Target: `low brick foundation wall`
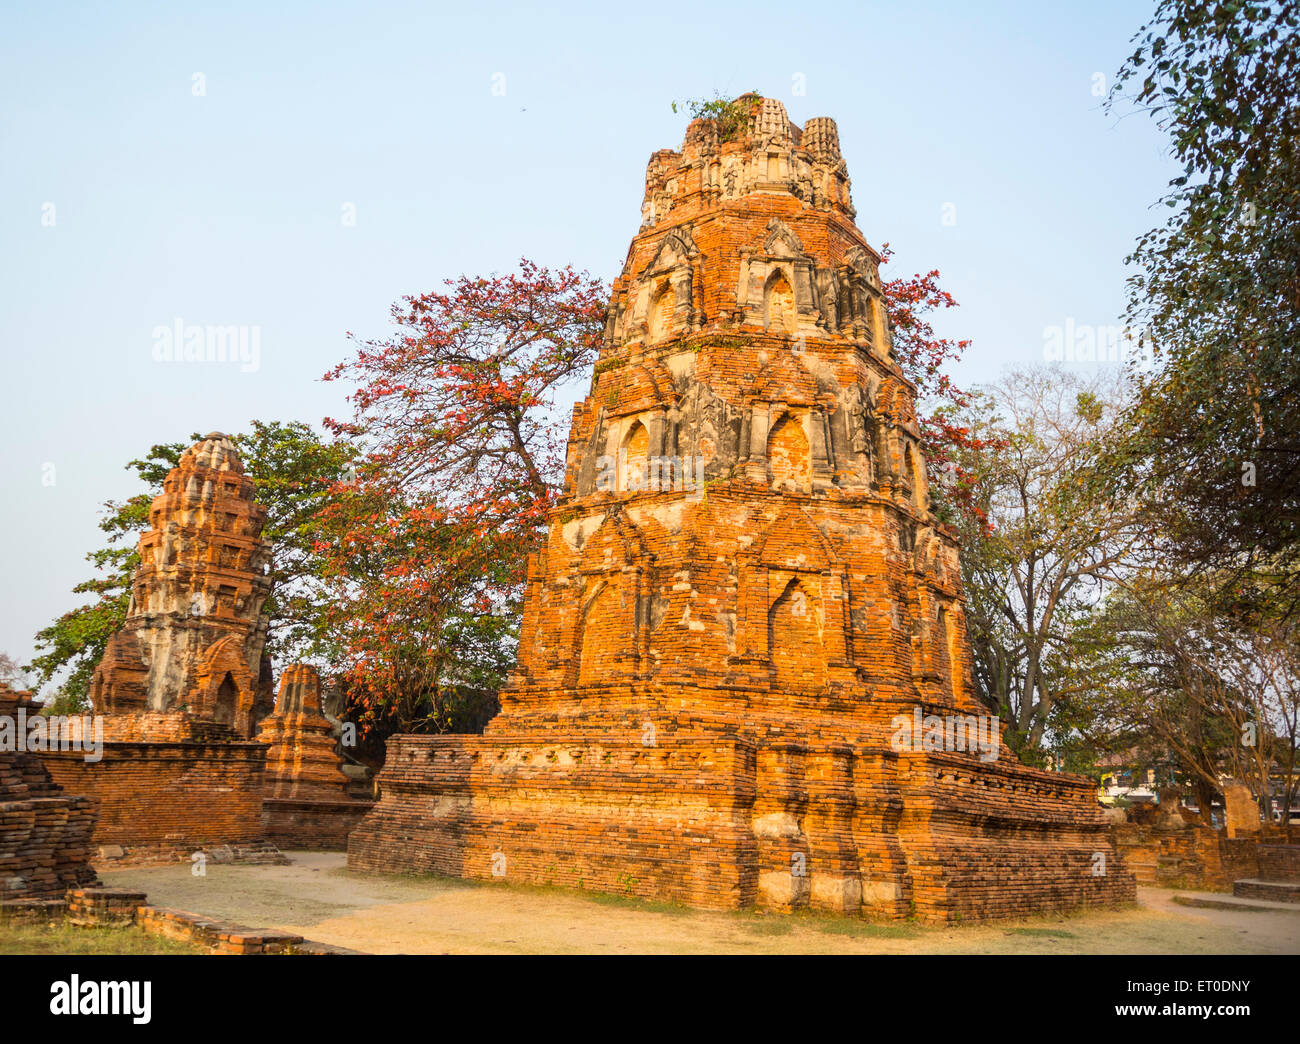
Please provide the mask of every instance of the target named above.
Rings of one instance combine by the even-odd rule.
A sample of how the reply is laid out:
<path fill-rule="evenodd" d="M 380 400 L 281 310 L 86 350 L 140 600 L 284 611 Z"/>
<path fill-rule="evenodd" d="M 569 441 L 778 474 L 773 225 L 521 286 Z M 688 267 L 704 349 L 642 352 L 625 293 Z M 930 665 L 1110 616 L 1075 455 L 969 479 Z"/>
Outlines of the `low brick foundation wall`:
<path fill-rule="evenodd" d="M 95 873 L 89 864 L 91 837 L 95 819 L 94 803 L 83 796 L 58 796 L 0 802 L 0 898 L 59 895 L 70 886 L 95 883 Z"/>
<path fill-rule="evenodd" d="M 1180 829 L 1130 823 L 1112 826 L 1111 832 L 1117 849 L 1123 854 L 1126 864 L 1140 884 L 1208 891 L 1231 892 L 1240 897 L 1277 899 L 1279 894 L 1263 894 L 1269 889 L 1256 887 L 1257 882 L 1300 883 L 1300 845 L 1274 843 L 1270 835 L 1229 838 L 1224 830 L 1190 824 Z"/>
<path fill-rule="evenodd" d="M 0 925 L 64 919 L 79 927 L 91 928 L 135 925 L 148 933 L 199 946 L 212 955 L 309 955 L 354 954 L 359 952 L 307 940 L 292 933 L 254 929 L 193 913 L 149 906 L 146 893 L 120 889 L 86 888 L 69 891 L 65 898 L 56 900 L 13 900 L 0 902 Z"/>
<path fill-rule="evenodd" d="M 301 849 L 325 851 L 346 851 L 350 834 L 374 806 L 374 802 L 346 800 L 335 801 L 283 798 L 264 798 L 262 809 L 263 835 L 283 849 Z"/>
<path fill-rule="evenodd" d="M 379 803 L 348 838 L 349 869 L 384 873 L 419 872 L 572 887 L 715 908 L 814 909 L 841 914 L 945 923 L 1133 903 L 1135 884 L 1113 846 L 1087 780 L 949 755 L 905 754 L 838 743 L 754 743 L 734 735 L 662 734 L 653 745 L 609 735 L 397 736 L 390 738 Z"/>
<path fill-rule="evenodd" d="M 90 862 L 91 841 L 96 819 L 95 803 L 75 791 L 66 793 L 52 780 L 39 755 L 25 750 L 0 749 L 0 900 L 61 898 L 69 888 L 87 886 L 99 883 Z M 0 682 L 0 718 L 12 721 L 25 715 L 35 719 L 38 713 L 29 693 L 16 691 Z M 6 747 L 19 746 L 11 741 Z"/>
<path fill-rule="evenodd" d="M 1236 877 L 1254 875 L 1254 841 L 1229 841 L 1222 831 L 1204 826 L 1187 825 L 1178 830 L 1125 822 L 1111 828 L 1114 843 L 1139 884 L 1209 891 L 1230 891 Z"/>
<path fill-rule="evenodd" d="M 52 778 L 69 793 L 93 798 L 99 812 L 91 843 L 100 848 L 121 847 L 128 862 L 186 859 L 191 853 L 220 846 L 253 847 L 262 841 L 262 789 L 266 747 L 262 744 L 239 742 L 105 742 L 102 761 L 88 763 L 80 752 L 47 752 L 41 757 Z"/>
<path fill-rule="evenodd" d="M 516 752 L 477 737 L 391 737 L 377 806 L 348 839 L 348 868 L 378 872 L 432 872 L 454 876 L 560 885 L 681 902 L 707 908 L 732 909 L 752 900 L 757 884 L 757 845 L 748 823 L 753 783 L 752 751 L 747 745 L 720 737 L 651 747 L 577 740 Z M 510 775 L 492 769 L 505 757 L 512 761 Z M 533 784 L 527 791 L 513 788 L 521 776 Z"/>
<path fill-rule="evenodd" d="M 1300 883 L 1300 845 L 1292 844 L 1260 844 L 1257 849 L 1258 867 L 1258 876 L 1262 879 L 1268 881 Z"/>
<path fill-rule="evenodd" d="M 1269 881 L 1258 879 L 1247 879 L 1235 881 L 1232 890 L 1234 897 L 1300 905 L 1300 883 L 1292 882 Z"/>

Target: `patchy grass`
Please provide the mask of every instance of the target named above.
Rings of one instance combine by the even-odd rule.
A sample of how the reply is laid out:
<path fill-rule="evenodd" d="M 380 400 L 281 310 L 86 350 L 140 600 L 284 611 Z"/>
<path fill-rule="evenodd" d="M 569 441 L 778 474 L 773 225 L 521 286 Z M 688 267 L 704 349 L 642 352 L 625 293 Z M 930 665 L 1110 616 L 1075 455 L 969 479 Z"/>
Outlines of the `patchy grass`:
<path fill-rule="evenodd" d="M 1066 938 L 1071 939 L 1076 938 L 1075 933 L 1055 929 L 1032 927 L 1018 927 L 1010 930 L 1008 934 L 1036 937 Z"/>
<path fill-rule="evenodd" d="M 125 955 L 170 954 L 197 955 L 204 953 L 202 949 L 188 944 L 149 934 L 134 926 L 82 928 L 61 922 L 10 925 L 0 928 L 0 955 Z"/>

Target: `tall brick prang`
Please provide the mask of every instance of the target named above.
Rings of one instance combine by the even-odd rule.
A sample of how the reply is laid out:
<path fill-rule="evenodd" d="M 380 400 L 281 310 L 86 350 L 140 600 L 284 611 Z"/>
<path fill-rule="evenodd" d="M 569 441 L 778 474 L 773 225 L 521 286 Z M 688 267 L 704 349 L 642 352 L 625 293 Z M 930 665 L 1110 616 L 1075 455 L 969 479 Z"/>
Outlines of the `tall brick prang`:
<path fill-rule="evenodd" d="M 955 535 L 931 511 L 913 388 L 895 358 L 875 251 L 859 232 L 835 122 L 822 117 L 794 126 L 779 101 L 759 99 L 733 141 L 710 119 L 692 121 L 680 150 L 655 152 L 648 165 L 641 226 L 613 288 L 603 349 L 586 399 L 573 410 L 564 491 L 544 546 L 530 561 L 517 668 L 483 737 L 402 737 L 391 740 L 377 808 L 350 837 L 349 866 L 560 884 L 729 908 L 757 905 L 936 920 L 974 919 L 1132 901 L 1135 884 L 1112 847 L 1089 780 L 1023 767 L 975 697 Z"/>
<path fill-rule="evenodd" d="M 267 509 L 254 500 L 254 482 L 245 472 L 232 440 L 213 432 L 184 452 L 150 506 L 150 528 L 142 535 L 126 620 L 109 641 L 93 677 L 91 699 L 104 736 L 102 757 L 90 762 L 76 750 L 49 750 L 42 755 L 50 774 L 71 793 L 86 794 L 97 802 L 99 816 L 94 838 L 101 857 L 145 862 L 187 859 L 198 850 L 218 849 L 261 862 L 283 859 L 263 838 L 262 796 L 267 746 L 252 741 L 259 722 L 272 708 L 271 664 L 263 652 L 268 624 L 263 608 L 270 589 L 270 547 L 261 535 Z"/>
<path fill-rule="evenodd" d="M 253 480 L 246 475 L 232 440 L 213 432 L 185 452 L 150 507 L 150 528 L 139 541 L 140 565 L 134 577 L 127 619 L 109 643 L 93 678 L 91 698 L 97 711 L 110 715 L 179 712 L 229 727 L 242 738 L 251 739 L 259 722 L 271 709 L 273 699 L 268 664 L 262 664 L 267 622 L 262 610 L 269 591 L 270 546 L 260 537 L 267 510 L 255 501 Z"/>

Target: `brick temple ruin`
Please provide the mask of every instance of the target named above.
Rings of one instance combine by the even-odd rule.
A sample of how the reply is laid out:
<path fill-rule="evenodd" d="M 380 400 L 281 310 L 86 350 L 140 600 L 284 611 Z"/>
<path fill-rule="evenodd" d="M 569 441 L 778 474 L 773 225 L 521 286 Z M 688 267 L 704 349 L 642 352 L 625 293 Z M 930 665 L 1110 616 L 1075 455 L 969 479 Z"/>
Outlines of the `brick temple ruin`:
<path fill-rule="evenodd" d="M 344 773 L 335 735 L 337 724 L 327 717 L 322 706 L 320 678 L 315 668 L 297 663 L 284 670 L 274 712 L 262 721 L 257 740 L 269 745 L 263 801 L 263 820 L 266 836 L 282 847 L 345 850 L 348 834 L 373 806 L 373 800 L 355 795 L 359 785 Z"/>
<path fill-rule="evenodd" d="M 280 859 L 262 835 L 262 793 L 267 747 L 254 739 L 258 725 L 274 706 L 269 660 L 263 655 L 267 624 L 263 608 L 269 589 L 270 548 L 261 536 L 266 510 L 253 499 L 253 480 L 245 473 L 232 441 L 214 432 L 186 450 L 150 506 L 149 527 L 139 541 L 140 563 L 133 580 L 127 617 L 110 641 L 93 677 L 91 699 L 103 725 L 103 759 L 89 762 L 79 751 L 49 751 L 43 757 L 52 777 L 69 792 L 94 797 L 100 810 L 94 840 L 102 855 L 144 861 L 188 858 L 196 850 L 223 849 L 247 859 Z"/>
<path fill-rule="evenodd" d="M 721 908 L 814 909 L 945 922 L 1132 902 L 1135 883 L 1111 845 L 1092 781 L 1020 765 L 974 695 L 955 535 L 931 514 L 914 397 L 892 349 L 875 252 L 858 231 L 835 122 L 821 117 L 796 127 L 776 100 L 756 103 L 747 133 L 723 142 L 714 120 L 695 119 L 680 150 L 656 152 L 649 161 L 641 224 L 611 297 L 605 342 L 587 398 L 574 409 L 565 486 L 543 549 L 530 560 L 517 668 L 501 697 L 502 710 L 481 736 L 401 736 L 390 740 L 378 806 L 349 837 L 349 867 L 575 886 Z"/>
<path fill-rule="evenodd" d="M 85 797 L 68 795 L 52 780 L 38 753 L 28 751 L 18 724 L 25 716 L 37 717 L 40 709 L 28 692 L 15 690 L 0 681 L 0 730 L 10 730 L 0 743 L 0 903 L 61 897 L 67 890 L 99 883 L 90 864 L 91 837 L 96 818 L 93 802 Z"/>

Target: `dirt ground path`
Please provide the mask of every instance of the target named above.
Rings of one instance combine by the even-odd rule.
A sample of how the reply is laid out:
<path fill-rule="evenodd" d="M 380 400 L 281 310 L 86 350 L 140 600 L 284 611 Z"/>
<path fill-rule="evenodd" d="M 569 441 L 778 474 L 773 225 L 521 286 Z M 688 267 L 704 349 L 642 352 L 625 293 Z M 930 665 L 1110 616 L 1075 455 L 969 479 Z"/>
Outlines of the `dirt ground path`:
<path fill-rule="evenodd" d="M 206 877 L 192 877 L 189 865 L 102 872 L 105 885 L 146 890 L 153 905 L 187 910 L 257 928 L 289 930 L 318 941 L 373 953 L 678 953 L 1210 953 L 1300 953 L 1300 913 L 1239 912 L 1177 907 L 1166 890 L 1140 889 L 1138 909 L 983 926 L 948 928 L 872 924 L 850 919 L 693 911 L 628 899 L 577 894 L 565 890 L 470 882 L 440 878 L 360 875 L 348 872 L 343 853 L 295 853 L 289 866 L 208 865 Z"/>

